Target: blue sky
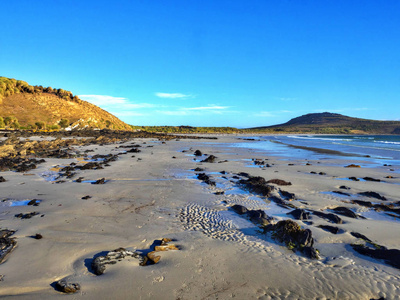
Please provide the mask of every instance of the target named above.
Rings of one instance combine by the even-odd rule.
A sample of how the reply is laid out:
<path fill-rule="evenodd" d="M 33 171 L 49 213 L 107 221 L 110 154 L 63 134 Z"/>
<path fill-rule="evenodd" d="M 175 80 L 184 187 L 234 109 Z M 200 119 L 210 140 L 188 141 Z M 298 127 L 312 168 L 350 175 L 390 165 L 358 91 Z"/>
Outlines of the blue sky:
<path fill-rule="evenodd" d="M 131 125 L 175 125 L 248 127 L 278 124 L 307 113 L 329 111 L 356 117 L 386 120 L 400 120 L 400 1 L 348 1 L 299 0 L 261 1 L 209 0 L 199 1 L 100 1 L 54 1 L 2 1 L 0 12 L 1 35 L 0 40 L 0 75 L 26 81 L 31 84 L 63 88 L 111 112 Z"/>

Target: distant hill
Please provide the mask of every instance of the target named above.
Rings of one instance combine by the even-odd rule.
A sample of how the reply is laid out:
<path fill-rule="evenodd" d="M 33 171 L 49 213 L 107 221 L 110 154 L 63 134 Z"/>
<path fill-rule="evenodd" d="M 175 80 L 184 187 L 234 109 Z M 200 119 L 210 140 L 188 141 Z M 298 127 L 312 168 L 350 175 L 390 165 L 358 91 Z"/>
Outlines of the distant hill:
<path fill-rule="evenodd" d="M 349 134 L 400 134 L 400 121 L 380 121 L 356 118 L 334 113 L 325 112 L 323 113 L 313 113 L 294 118 L 283 124 L 261 127 L 251 128 L 247 130 L 251 131 L 274 132 L 280 132 L 284 133 L 288 132 L 293 133 L 304 133 Z"/>
<path fill-rule="evenodd" d="M 9 127 L 35 128 L 42 127 L 42 129 L 55 129 L 59 127 L 82 128 L 86 127 L 97 128 L 105 128 L 125 130 L 131 130 L 131 126 L 123 122 L 116 117 L 102 109 L 73 95 L 72 92 L 61 89 L 54 89 L 50 87 L 32 86 L 23 81 L 4 77 L 0 77 L 0 115 Z"/>

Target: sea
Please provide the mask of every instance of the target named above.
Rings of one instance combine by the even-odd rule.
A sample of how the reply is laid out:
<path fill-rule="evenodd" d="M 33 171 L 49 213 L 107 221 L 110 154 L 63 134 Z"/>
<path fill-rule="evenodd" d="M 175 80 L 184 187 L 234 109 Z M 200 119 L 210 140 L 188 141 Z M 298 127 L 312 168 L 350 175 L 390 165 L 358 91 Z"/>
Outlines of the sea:
<path fill-rule="evenodd" d="M 306 159 L 319 159 L 330 158 L 340 156 L 346 157 L 346 159 L 360 159 L 379 164 L 400 165 L 400 135 L 275 135 L 273 136 L 257 136 L 243 138 L 247 141 L 235 144 L 239 147 L 244 147 L 263 151 L 267 151 L 272 154 L 289 158 Z"/>

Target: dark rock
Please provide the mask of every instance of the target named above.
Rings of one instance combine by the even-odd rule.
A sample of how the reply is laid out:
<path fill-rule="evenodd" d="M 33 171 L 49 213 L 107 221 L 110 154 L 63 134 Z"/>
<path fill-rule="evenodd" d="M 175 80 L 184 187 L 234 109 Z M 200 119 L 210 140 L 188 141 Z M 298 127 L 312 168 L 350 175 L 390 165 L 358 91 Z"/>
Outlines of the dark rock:
<path fill-rule="evenodd" d="M 310 258 L 318 258 L 318 254 L 316 250 L 309 249 L 309 247 L 313 247 L 314 241 L 311 230 L 307 229 L 303 229 L 295 222 L 291 220 L 283 220 L 274 225 L 269 226 L 268 232 L 269 230 L 272 234 L 272 237 L 280 242 L 285 243 L 288 248 L 292 250 L 298 250 L 302 252 Z"/>
<path fill-rule="evenodd" d="M 92 198 L 90 195 L 87 195 L 81 198 L 82 200 L 86 200 Z"/>
<path fill-rule="evenodd" d="M 346 196 L 352 196 L 348 193 L 347 193 L 340 191 L 331 191 L 334 193 Z"/>
<path fill-rule="evenodd" d="M 317 174 L 322 175 L 326 175 L 326 173 L 324 172 L 320 172 Z"/>
<path fill-rule="evenodd" d="M 37 234 L 34 235 L 34 238 L 37 239 L 42 239 L 43 238 L 42 234 L 37 233 Z"/>
<path fill-rule="evenodd" d="M 14 238 L 9 238 L 16 232 L 12 230 L 2 229 L 4 230 L 0 230 L 0 264 L 4 262 L 10 253 L 14 250 L 17 245 L 17 243 Z"/>
<path fill-rule="evenodd" d="M 250 174 L 249 174 L 245 172 L 241 172 L 236 175 L 238 175 L 243 177 L 250 178 L 251 177 Z"/>
<path fill-rule="evenodd" d="M 194 170 L 194 171 L 199 172 L 205 171 L 203 170 L 205 169 L 198 167 L 196 167 Z"/>
<path fill-rule="evenodd" d="M 270 224 L 272 219 L 262 210 L 248 210 L 246 216 L 254 223 L 259 224 L 264 226 Z"/>
<path fill-rule="evenodd" d="M 343 185 L 338 188 L 343 189 L 350 190 L 351 188 Z"/>
<path fill-rule="evenodd" d="M 0 176 L 0 182 L 5 182 L 6 181 L 4 177 L 2 176 Z"/>
<path fill-rule="evenodd" d="M 225 191 L 218 191 L 213 194 L 217 195 L 224 195 L 225 193 Z"/>
<path fill-rule="evenodd" d="M 201 151 L 200 150 L 196 150 L 194 153 L 195 156 L 202 156 L 203 155 Z"/>
<path fill-rule="evenodd" d="M 292 200 L 296 199 L 296 197 L 294 193 L 291 193 L 283 190 L 279 190 L 280 195 L 284 198 L 288 200 Z"/>
<path fill-rule="evenodd" d="M 317 172 L 313 171 L 311 171 L 310 174 L 317 174 Z"/>
<path fill-rule="evenodd" d="M 205 159 L 200 162 L 211 163 L 215 163 L 215 161 L 217 157 L 214 156 L 214 155 L 210 155 Z"/>
<path fill-rule="evenodd" d="M 245 207 L 241 205 L 239 205 L 237 204 L 230 207 L 237 213 L 241 215 L 246 214 L 248 211 L 249 210 Z"/>
<path fill-rule="evenodd" d="M 319 255 L 317 250 L 313 247 L 304 247 L 303 246 L 302 251 L 305 256 L 310 258 L 311 259 L 319 259 Z"/>
<path fill-rule="evenodd" d="M 279 179 L 272 179 L 268 181 L 267 182 L 267 183 L 271 183 L 281 186 L 285 186 L 292 185 L 291 182 L 289 182 Z"/>
<path fill-rule="evenodd" d="M 357 238 L 359 238 L 371 243 L 372 243 L 372 241 L 364 235 L 356 232 L 350 232 L 351 235 Z"/>
<path fill-rule="evenodd" d="M 29 201 L 27 205 L 30 206 L 39 206 L 40 202 L 40 200 L 34 199 L 30 201 Z"/>
<path fill-rule="evenodd" d="M 333 223 L 338 224 L 342 224 L 343 222 L 341 218 L 334 214 L 330 213 L 325 213 L 318 211 L 313 211 L 312 213 L 315 215 L 325 219 Z"/>
<path fill-rule="evenodd" d="M 333 209 L 332 210 L 338 214 L 346 216 L 352 218 L 358 218 L 358 215 L 353 212 L 353 211 L 346 207 L 337 207 Z"/>
<path fill-rule="evenodd" d="M 369 207 L 373 207 L 373 204 L 372 203 L 368 201 L 358 200 L 353 200 L 350 202 L 357 204 L 361 206 Z"/>
<path fill-rule="evenodd" d="M 317 227 L 322 229 L 331 233 L 336 234 L 338 233 L 340 229 L 338 227 L 327 225 L 321 225 L 317 226 Z"/>
<path fill-rule="evenodd" d="M 207 184 L 212 186 L 216 186 L 216 182 L 211 180 L 209 176 L 204 173 L 199 173 L 198 175 L 197 173 L 197 178 L 203 182 Z"/>
<path fill-rule="evenodd" d="M 359 179 L 355 177 L 348 177 L 349 180 L 355 181 L 359 181 Z"/>
<path fill-rule="evenodd" d="M 386 200 L 388 200 L 383 196 L 382 196 L 378 193 L 371 191 L 367 191 L 369 192 L 362 192 L 357 194 L 368 197 L 377 199 L 385 201 Z"/>
<path fill-rule="evenodd" d="M 380 182 L 381 180 L 380 179 L 376 179 L 371 177 L 365 177 L 363 178 L 365 181 Z"/>
<path fill-rule="evenodd" d="M 352 247 L 355 251 L 363 255 L 365 255 L 371 257 L 375 259 L 379 259 L 383 260 L 388 264 L 396 268 L 400 269 L 400 250 L 396 249 L 387 249 L 384 247 L 379 246 L 375 249 L 362 245 L 354 244 L 353 243 Z"/>
<path fill-rule="evenodd" d="M 80 183 L 81 183 L 84 178 L 85 177 L 79 177 L 79 178 L 74 181 Z"/>
<path fill-rule="evenodd" d="M 55 289 L 58 291 L 69 294 L 74 293 L 80 290 L 81 288 L 79 284 L 77 283 L 69 283 L 64 279 L 61 280 L 56 282 L 55 285 Z"/>
<path fill-rule="evenodd" d="M 105 178 L 101 178 L 101 179 L 96 180 L 98 181 L 92 182 L 92 184 L 105 184 L 106 182 Z"/>
<path fill-rule="evenodd" d="M 259 194 L 263 196 L 269 196 L 272 191 L 275 190 L 273 186 L 268 185 L 263 177 L 250 177 L 249 179 L 245 180 L 241 180 L 238 182 L 242 185 L 248 190 L 257 194 Z"/>
<path fill-rule="evenodd" d="M 39 212 L 31 212 L 29 213 L 24 214 L 20 213 L 15 215 L 15 217 L 22 219 L 29 219 L 33 217 L 34 216 L 39 214 Z"/>
<path fill-rule="evenodd" d="M 297 220 L 306 220 L 310 219 L 310 213 L 305 211 L 304 209 L 296 209 L 292 211 L 286 214 L 292 216 Z"/>

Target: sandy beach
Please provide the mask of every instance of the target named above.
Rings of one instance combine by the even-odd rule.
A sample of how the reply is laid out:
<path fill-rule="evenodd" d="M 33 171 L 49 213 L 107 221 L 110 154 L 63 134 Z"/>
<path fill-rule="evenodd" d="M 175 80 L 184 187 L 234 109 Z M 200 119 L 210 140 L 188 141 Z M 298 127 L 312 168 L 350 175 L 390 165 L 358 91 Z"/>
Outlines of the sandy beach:
<path fill-rule="evenodd" d="M 400 249 L 400 216 L 381 208 L 366 205 L 392 204 L 391 208 L 396 209 L 400 198 L 399 191 L 400 177 L 397 166 L 373 165 L 362 157 L 353 158 L 339 155 L 319 160 L 289 158 L 259 150 L 233 146 L 241 136 L 218 136 L 218 140 L 176 139 L 164 142 L 156 139 L 135 139 L 122 143 L 99 145 L 77 146 L 72 148 L 89 155 L 85 158 L 48 158 L 35 169 L 24 172 L 0 172 L 6 181 L 1 183 L 0 228 L 12 230 L 17 246 L 0 266 L 0 297 L 7 299 L 59 299 L 67 296 L 55 289 L 55 282 L 65 278 L 66 283 L 78 283 L 81 289 L 67 297 L 74 299 L 337 299 L 400 299 L 399 269 L 383 260 L 360 254 L 351 245 L 365 245 L 367 241 L 350 233 L 358 233 L 371 240 L 368 244 L 391 249 Z M 318 250 L 319 259 L 311 259 L 301 251 L 289 247 L 278 240 L 264 227 L 232 209 L 235 204 L 250 210 L 262 210 L 271 218 L 271 225 L 283 220 L 293 220 L 304 229 L 310 229 L 314 240 L 313 247 Z M 284 187 L 271 182 L 272 194 L 280 198 L 287 204 L 279 205 L 268 197 L 247 189 L 239 183 L 258 175 L 266 180 L 279 179 L 292 184 Z M 76 174 L 70 178 L 57 178 L 60 169 L 73 163 L 85 165 L 95 155 L 118 154 L 117 159 L 109 162 L 101 169 L 75 170 Z M 102 275 L 96 275 L 93 266 L 94 259 L 121 247 L 141 257 L 126 255 L 106 265 Z M 164 238 L 171 239 L 166 245 L 176 245 L 167 251 L 154 252 L 161 259 L 155 264 L 140 265 L 147 253 L 154 250 L 154 242 Z M 303 209 L 310 214 L 309 219 L 299 220 L 287 214 L 296 208 Z M 343 222 L 335 224 L 313 212 L 335 213 Z M 332 211 L 338 207 L 346 207 L 356 214 L 354 218 Z M 382 201 L 359 193 L 374 192 L 388 199 Z M 38 206 L 22 205 L 17 201 L 37 200 Z M 319 225 L 337 227 L 337 234 L 329 232 Z M 380 179 L 380 181 L 349 180 L 348 177 Z M 27 219 L 15 217 L 30 212 L 39 213 Z M 217 157 L 213 163 L 201 162 L 211 155 Z M 129 152 L 131 145 L 139 145 L 140 152 Z M 198 179 L 199 173 L 204 173 L 211 182 Z M 102 177 L 106 180 L 104 184 L 91 184 Z M 294 197 L 286 197 L 281 191 L 292 193 Z M 195 150 L 201 150 L 202 156 L 194 156 Z M 365 205 L 357 204 L 354 200 L 363 200 Z M 361 167 L 345 168 L 353 163 Z M 253 143 L 241 138 L 240 143 Z M 43 235 L 41 239 L 34 238 L 36 234 Z"/>

